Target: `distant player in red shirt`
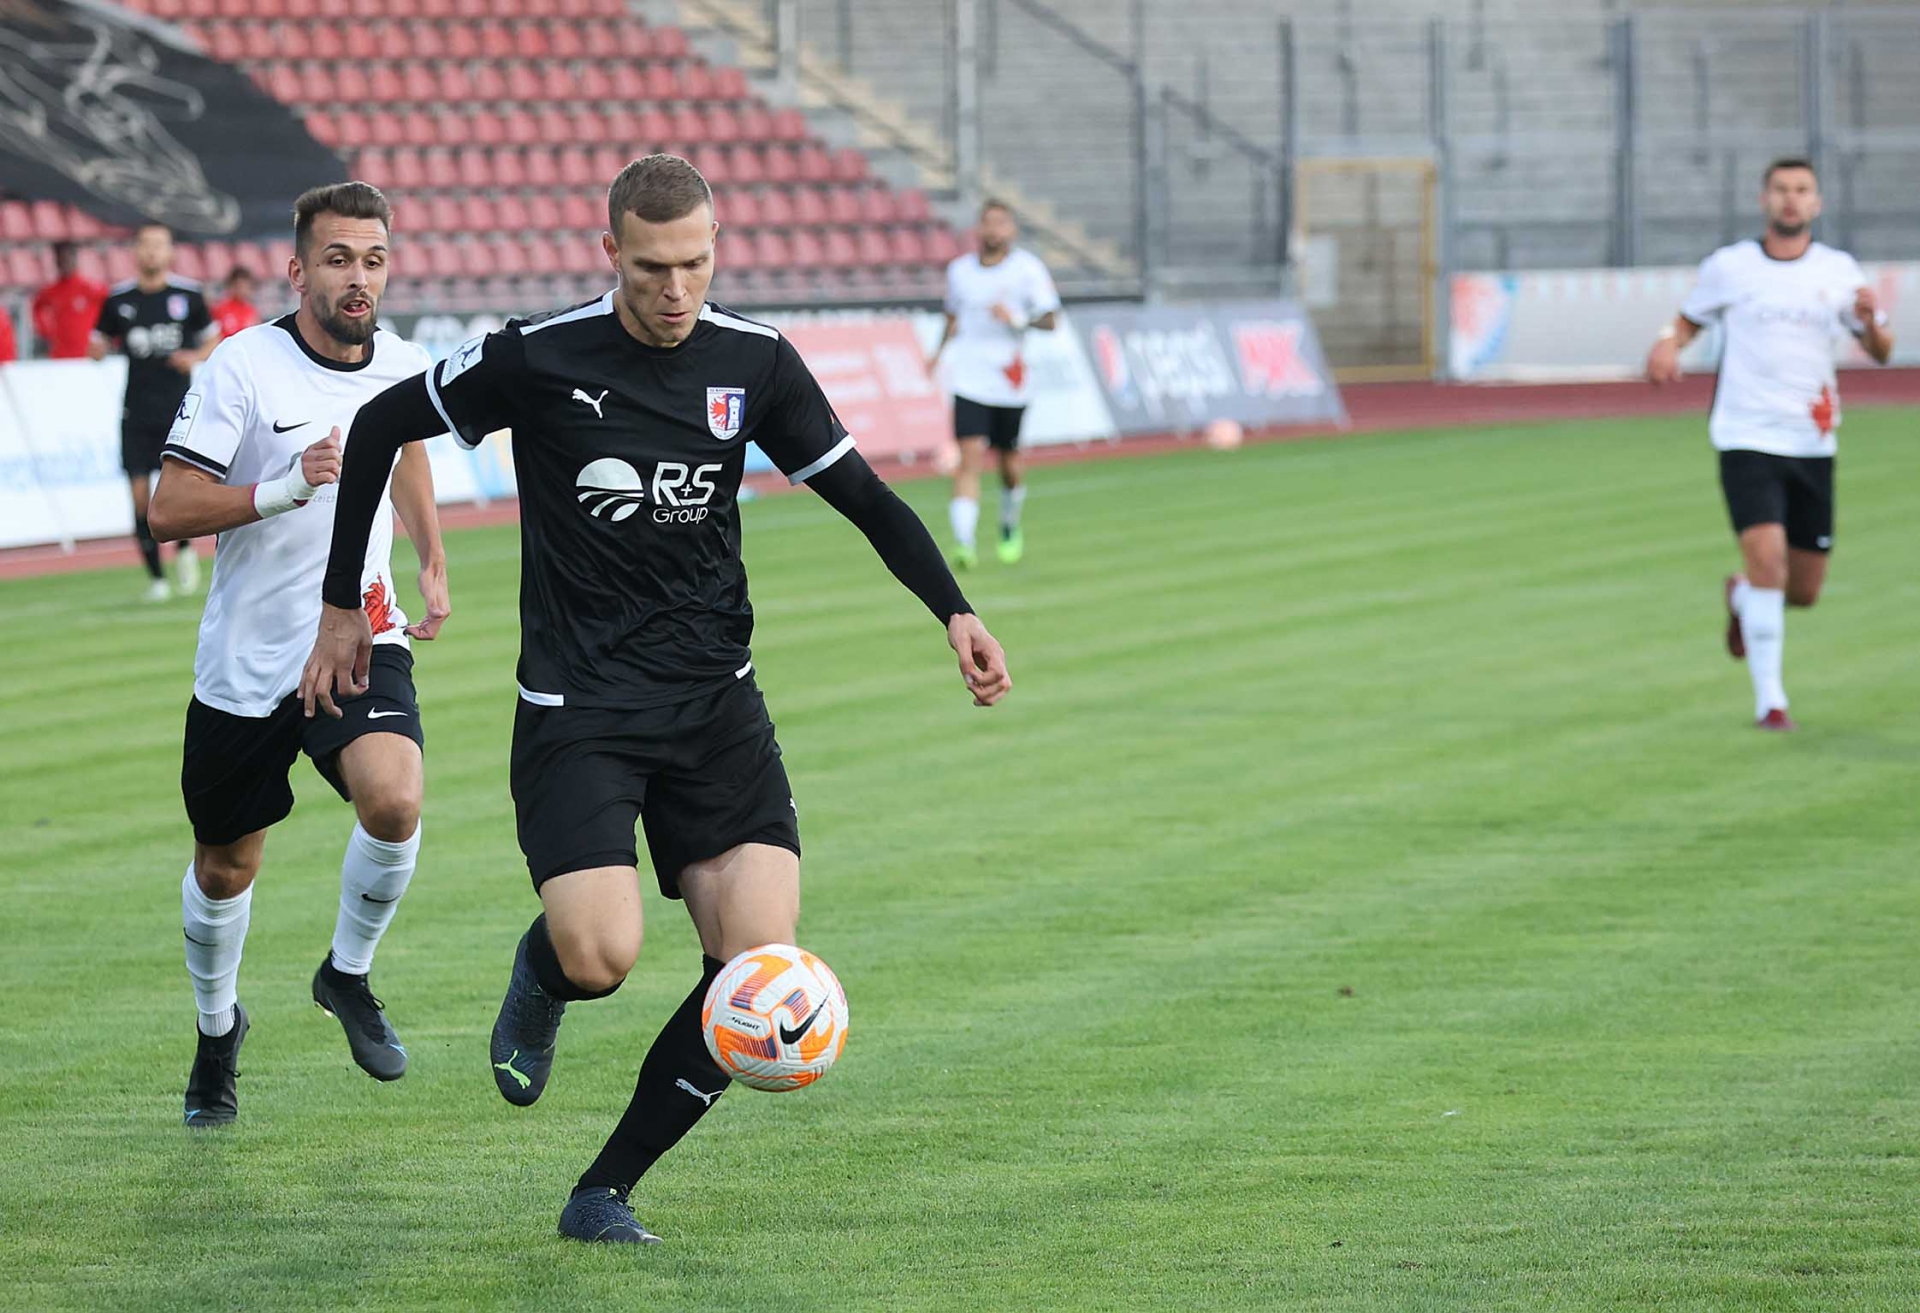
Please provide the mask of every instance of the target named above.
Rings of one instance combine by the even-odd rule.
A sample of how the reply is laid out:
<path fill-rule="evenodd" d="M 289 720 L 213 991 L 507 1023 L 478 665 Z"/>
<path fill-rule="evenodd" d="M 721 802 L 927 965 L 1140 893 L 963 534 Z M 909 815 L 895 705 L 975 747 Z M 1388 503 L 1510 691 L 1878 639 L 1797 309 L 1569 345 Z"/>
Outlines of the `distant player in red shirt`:
<path fill-rule="evenodd" d="M 72 359 L 85 358 L 101 304 L 109 289 L 77 273 L 78 253 L 74 243 L 63 241 L 54 244 L 53 251 L 57 273 L 56 280 L 42 288 L 33 298 L 31 311 L 33 330 L 44 346 L 46 355 L 54 359 Z"/>
<path fill-rule="evenodd" d="M 17 340 L 11 314 L 0 308 L 0 364 L 8 363 L 18 358 Z"/>
<path fill-rule="evenodd" d="M 242 330 L 262 323 L 261 317 L 254 303 L 255 283 L 252 271 L 244 266 L 236 266 L 231 269 L 223 283 L 226 298 L 212 307 L 211 314 L 220 327 L 222 338 L 231 337 Z"/>

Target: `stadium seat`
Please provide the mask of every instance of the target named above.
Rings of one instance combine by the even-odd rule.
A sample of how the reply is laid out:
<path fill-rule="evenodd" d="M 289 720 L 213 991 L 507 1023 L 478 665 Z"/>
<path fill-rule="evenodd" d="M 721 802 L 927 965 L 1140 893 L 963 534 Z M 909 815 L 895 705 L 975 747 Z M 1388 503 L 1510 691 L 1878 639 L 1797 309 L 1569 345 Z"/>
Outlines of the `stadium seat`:
<path fill-rule="evenodd" d="M 106 281 L 110 284 L 125 281 L 135 276 L 136 271 L 131 251 L 124 245 L 114 245 L 105 249 Z"/>
<path fill-rule="evenodd" d="M 553 243 L 544 237 L 536 235 L 528 238 L 524 244 L 524 269 L 531 274 L 541 276 L 551 276 L 562 272 L 562 261 L 558 250 Z"/>
<path fill-rule="evenodd" d="M 405 41 L 412 58 L 433 62 L 448 56 L 446 41 L 442 30 L 438 25 L 420 21 L 404 23 Z M 405 58 L 409 55 L 399 54 L 396 47 L 395 58 Z"/>
<path fill-rule="evenodd" d="M 392 52 L 390 43 L 382 40 L 384 34 L 369 26 L 355 24 L 348 27 L 344 36 L 344 53 L 346 58 L 361 61 L 377 59 L 394 59 L 402 57 Z"/>
<path fill-rule="evenodd" d="M 24 242 L 37 240 L 30 206 L 24 201 L 0 201 L 0 240 L 11 242 Z"/>
<path fill-rule="evenodd" d="M 822 242 L 824 263 L 831 268 L 849 268 L 858 264 L 861 257 L 858 245 L 848 233 L 835 229 L 827 232 Z"/>
<path fill-rule="evenodd" d="M 827 222 L 838 226 L 851 227 L 862 222 L 862 211 L 860 201 L 854 192 L 844 187 L 836 187 L 826 193 Z"/>
<path fill-rule="evenodd" d="M 108 231 L 107 227 L 86 211 L 70 207 L 68 212 L 70 237 L 76 241 L 88 241 L 97 240 L 105 236 Z"/>
<path fill-rule="evenodd" d="M 762 229 L 754 235 L 757 258 L 754 263 L 760 268 L 783 270 L 790 267 L 794 261 L 794 250 L 786 235 L 777 229 Z"/>
<path fill-rule="evenodd" d="M 352 146 L 362 144 L 364 138 L 350 142 L 344 141 L 334 118 L 322 110 L 310 109 L 302 117 L 303 124 L 310 136 L 315 140 L 330 147 L 345 145 Z"/>
<path fill-rule="evenodd" d="M 888 238 L 889 257 L 888 263 L 898 266 L 924 265 L 928 261 L 926 248 L 917 232 L 909 228 L 895 229 Z"/>
<path fill-rule="evenodd" d="M 66 207 L 55 201 L 39 200 L 30 204 L 34 236 L 41 240 L 50 241 L 66 240 L 71 236 Z"/>
<path fill-rule="evenodd" d="M 408 95 L 404 80 L 394 65 L 383 63 L 372 63 L 364 72 L 356 71 L 355 77 L 364 77 L 371 103 L 381 107 L 390 107 L 413 98 Z M 343 77 L 341 81 L 344 90 L 347 80 Z"/>
<path fill-rule="evenodd" d="M 759 195 L 747 189 L 735 189 L 728 192 L 723 201 L 717 202 L 717 215 L 724 224 L 747 230 L 758 227 L 765 221 Z"/>
<path fill-rule="evenodd" d="M 604 189 L 610 184 L 611 180 L 630 160 L 628 153 L 618 146 L 604 145 L 593 150 L 589 156 L 590 178 L 589 185 Z"/>
<path fill-rule="evenodd" d="M 536 192 L 525 200 L 526 212 L 525 227 L 528 231 L 543 232 L 556 232 L 566 227 L 559 202 L 549 195 Z"/>
<path fill-rule="evenodd" d="M 861 222 L 876 225 L 887 225 L 895 222 L 898 216 L 898 208 L 893 194 L 882 188 L 871 188 L 859 194 L 859 209 Z"/>
<path fill-rule="evenodd" d="M 463 139 L 473 144 L 485 146 L 494 146 L 512 141 L 506 120 L 486 107 L 472 110 L 463 123 L 456 119 L 452 122 L 455 129 L 463 134 Z"/>
<path fill-rule="evenodd" d="M 774 117 L 765 107 L 757 103 L 748 103 L 740 106 L 732 113 L 738 128 L 739 139 L 749 141 L 776 141 Z"/>
<path fill-rule="evenodd" d="M 549 105 L 541 109 L 536 116 L 537 130 L 536 142 L 550 145 L 576 140 L 590 146 L 598 137 L 575 137 L 569 115 L 557 106 Z"/>
<path fill-rule="evenodd" d="M 533 99 L 564 103 L 587 98 L 583 93 L 575 76 L 565 65 L 551 64 L 540 74 L 538 94 Z"/>
<path fill-rule="evenodd" d="M 519 21 L 510 25 L 507 29 L 513 50 L 518 52 L 522 57 L 536 59 L 546 58 L 554 54 L 546 25 L 531 21 Z M 578 55 L 565 55 L 561 58 L 572 58 Z"/>
<path fill-rule="evenodd" d="M 573 140 L 588 143 L 617 140 L 609 131 L 606 118 L 590 107 L 574 111 L 570 116 L 556 110 L 552 111 L 559 120 L 562 133 L 558 140 Z"/>
<path fill-rule="evenodd" d="M 858 246 L 857 263 L 865 267 L 877 268 L 891 264 L 892 249 L 885 230 L 875 227 L 863 227 L 858 230 L 857 240 Z"/>
<path fill-rule="evenodd" d="M 485 231 L 490 228 L 506 233 L 521 234 L 533 228 L 526 203 L 519 197 L 510 193 L 501 196 L 489 203 L 483 202 L 483 212 L 487 217 L 483 224 L 476 226 L 473 231 Z"/>
<path fill-rule="evenodd" d="M 567 194 L 560 203 L 560 222 L 553 226 L 558 229 L 580 231 L 601 231 L 606 221 L 606 208 L 604 199 L 585 192 L 574 191 Z"/>
<path fill-rule="evenodd" d="M 689 57 L 691 50 L 688 40 L 680 28 L 673 26 L 665 26 L 651 30 L 652 57 L 664 61 L 680 60 Z"/>
<path fill-rule="evenodd" d="M 795 154 L 790 148 L 777 144 L 770 144 L 755 154 L 763 163 L 763 175 L 767 181 L 784 184 L 791 184 L 800 178 Z M 736 148 L 744 151 L 749 148 Z"/>
<path fill-rule="evenodd" d="M 38 254 L 34 250 L 24 247 L 12 247 L 7 249 L 5 256 L 5 280 L 9 285 L 25 289 L 35 289 L 46 281 Z"/>
<path fill-rule="evenodd" d="M 387 152 L 376 149 L 362 149 L 353 159 L 350 166 L 350 174 L 355 177 L 383 190 L 412 185 L 397 181 Z"/>
<path fill-rule="evenodd" d="M 343 63 L 335 66 L 333 77 L 336 98 L 349 103 L 380 103 L 373 91 L 372 84 L 366 71 L 359 66 L 351 63 Z"/>
<path fill-rule="evenodd" d="M 450 279 L 468 276 L 470 269 L 469 261 L 465 258 L 464 248 L 450 241 L 442 240 L 433 244 L 428 251 L 428 269 L 432 277 Z"/>
<path fill-rule="evenodd" d="M 506 81 L 506 98 L 517 102 L 536 103 L 543 99 L 543 81 L 531 65 L 523 63 L 512 63 L 504 66 Z"/>
<path fill-rule="evenodd" d="M 244 41 L 238 28 L 225 22 L 212 25 L 206 36 L 205 46 L 213 58 L 224 63 L 236 63 L 247 57 Z"/>
<path fill-rule="evenodd" d="M 174 247 L 173 271 L 181 276 L 198 281 L 206 281 L 208 276 L 200 249 L 192 244 L 180 243 Z"/>
<path fill-rule="evenodd" d="M 829 222 L 830 218 L 827 202 L 824 194 L 814 188 L 802 187 L 793 190 L 794 223 L 804 227 L 819 227 Z"/>
<path fill-rule="evenodd" d="M 499 105 L 508 100 L 508 82 L 499 65 L 491 64 L 476 65 L 467 84 L 468 95 L 456 99 L 480 100 L 493 105 Z"/>
<path fill-rule="evenodd" d="M 384 109 L 377 109 L 366 119 L 370 143 L 377 146 L 394 146 L 420 143 L 407 141 L 404 126 L 399 116 Z"/>
<path fill-rule="evenodd" d="M 796 152 L 796 161 L 799 177 L 805 182 L 824 183 L 834 178 L 832 159 L 823 148 L 809 143 L 801 145 Z"/>
<path fill-rule="evenodd" d="M 494 185 L 503 188 L 516 188 L 528 185 L 522 152 L 512 148 L 500 148 L 491 153 Z"/>
<path fill-rule="evenodd" d="M 476 29 L 469 24 L 460 23 L 445 27 L 435 27 L 444 34 L 444 57 L 453 60 L 474 60 L 480 58 L 480 40 Z"/>
<path fill-rule="evenodd" d="M 823 266 L 826 262 L 827 252 L 820 239 L 809 230 L 802 228 L 795 231 L 791 237 L 792 263 L 808 269 Z"/>
<path fill-rule="evenodd" d="M 346 58 L 346 41 L 340 29 L 330 25 L 309 28 L 309 56 L 316 59 L 337 61 Z"/>
<path fill-rule="evenodd" d="M 435 195 L 427 202 L 427 231 L 435 233 L 454 233 L 469 227 L 466 206 L 458 199 L 449 195 Z M 478 198 L 471 198 L 472 202 L 478 203 Z"/>
<path fill-rule="evenodd" d="M 489 59 L 524 58 L 537 58 L 542 52 L 527 48 L 504 23 L 497 21 L 482 22 L 477 29 L 481 57 Z"/>
<path fill-rule="evenodd" d="M 425 186 L 438 190 L 449 190 L 463 184 L 451 154 L 444 150 L 425 151 L 418 157 L 424 174 Z M 396 173 L 399 169 L 402 153 L 397 150 L 393 153 Z"/>

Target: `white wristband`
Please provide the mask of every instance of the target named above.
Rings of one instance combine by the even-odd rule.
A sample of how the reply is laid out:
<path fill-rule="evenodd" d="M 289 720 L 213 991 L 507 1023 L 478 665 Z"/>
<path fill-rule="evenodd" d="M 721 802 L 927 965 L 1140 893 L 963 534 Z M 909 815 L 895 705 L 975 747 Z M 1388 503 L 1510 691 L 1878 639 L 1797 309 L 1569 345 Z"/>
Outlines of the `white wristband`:
<path fill-rule="evenodd" d="M 256 483 L 253 490 L 253 505 L 263 520 L 300 508 L 316 494 L 317 488 L 307 483 L 301 473 L 301 458 L 296 455 L 286 475 L 280 478 Z"/>
<path fill-rule="evenodd" d="M 1024 332 L 1030 325 L 1031 321 L 1027 317 L 1017 314 L 1012 314 L 1009 320 L 1009 327 L 1016 332 Z"/>
<path fill-rule="evenodd" d="M 1887 311 L 1883 309 L 1875 310 L 1871 323 L 1878 328 L 1886 328 L 1890 323 L 1890 317 Z"/>
<path fill-rule="evenodd" d="M 1675 340 L 1678 336 L 1678 331 L 1672 324 L 1668 324 L 1660 332 L 1657 340 L 1664 341 Z"/>

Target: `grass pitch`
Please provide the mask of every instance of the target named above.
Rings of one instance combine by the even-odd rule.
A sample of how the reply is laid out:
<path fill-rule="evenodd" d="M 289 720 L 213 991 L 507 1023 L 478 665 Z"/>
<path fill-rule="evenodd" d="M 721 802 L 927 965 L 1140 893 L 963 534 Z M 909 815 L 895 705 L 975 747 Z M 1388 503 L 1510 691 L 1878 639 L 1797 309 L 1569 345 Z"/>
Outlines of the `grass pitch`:
<path fill-rule="evenodd" d="M 517 536 L 509 527 L 451 535 L 455 618 L 418 660 L 430 772 L 422 865 L 373 976 L 415 1058 L 399 1085 L 368 1081 L 305 990 L 329 937 L 349 813 L 303 763 L 296 815 L 270 837 L 240 987 L 256 1023 L 243 1057 L 241 1125 L 196 1135 L 178 1124 L 194 1025 L 176 918 L 189 839 L 175 785 L 196 611 L 137 606 L 134 574 L 111 572 L 0 583 L 9 665 L 0 690 L 0 884 L 10 928 L 0 962 L 0 1306 L 23 1308 L 1283 1309 L 1893 1309 L 1920 1307 L 1920 657 L 1919 455 L 1911 412 L 1850 415 L 1832 587 L 1817 611 L 1790 615 L 1786 673 L 1801 734 L 1755 734 L 1745 673 L 1720 651 L 1720 579 L 1735 561 L 1699 420 L 1579 424 L 1266 446 L 1044 469 L 1034 480 L 1027 563 L 963 581 L 1011 655 L 1018 687 L 997 711 L 971 709 L 935 625 L 829 509 L 804 496 L 749 506 L 746 543 L 759 613 L 758 669 L 785 744 L 807 846 L 803 940 L 835 966 L 852 998 L 853 1037 L 841 1068 L 817 1090 L 777 1097 L 736 1089 L 636 1192 L 638 1214 L 670 1243 L 642 1254 L 569 1247 L 552 1233 L 566 1191 L 626 1102 L 640 1055 L 697 968 L 686 917 L 648 889 L 648 946 L 619 996 L 571 1011 L 548 1095 L 524 1112 L 494 1094 L 484 1048 L 515 940 L 536 908 L 514 840 L 506 763 L 513 694 Z M 944 523 L 942 486 L 905 489 L 929 524 Z"/>

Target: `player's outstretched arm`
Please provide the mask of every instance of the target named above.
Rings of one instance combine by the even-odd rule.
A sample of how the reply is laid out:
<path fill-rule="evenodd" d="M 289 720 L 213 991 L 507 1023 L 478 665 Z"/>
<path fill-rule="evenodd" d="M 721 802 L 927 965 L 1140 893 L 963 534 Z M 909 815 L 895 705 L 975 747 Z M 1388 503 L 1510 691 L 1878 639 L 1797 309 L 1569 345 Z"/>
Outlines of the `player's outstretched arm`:
<path fill-rule="evenodd" d="M 917 515 L 879 478 L 857 451 L 851 451 L 807 481 L 810 487 L 865 534 L 892 573 L 947 627 L 949 642 L 956 652 L 963 678 L 977 705 L 989 707 L 1006 695 L 1012 685 L 1003 649 L 973 612 L 934 541 Z"/>
<path fill-rule="evenodd" d="M 1683 376 L 1679 357 L 1700 331 L 1700 326 L 1683 316 L 1678 316 L 1670 325 L 1664 328 L 1649 352 L 1645 372 L 1647 379 L 1657 386 L 1676 382 Z"/>
<path fill-rule="evenodd" d="M 318 636 L 302 677 L 299 692 L 308 718 L 318 705 L 330 715 L 341 716 L 333 695 L 349 696 L 365 692 L 372 647 L 371 627 L 361 603 L 361 582 L 372 525 L 398 453 L 407 443 L 422 441 L 446 431 L 447 426 L 429 395 L 425 373 L 390 387 L 359 408 L 348 438 L 346 455 L 341 465 L 331 549 L 322 591 L 323 604 Z"/>

